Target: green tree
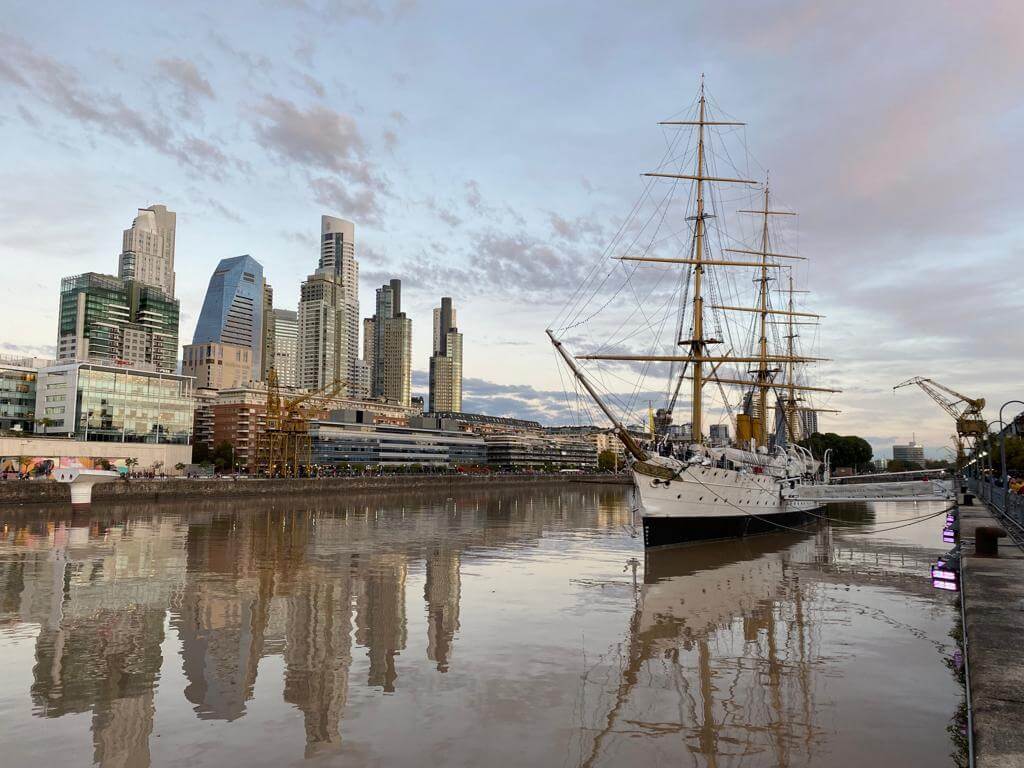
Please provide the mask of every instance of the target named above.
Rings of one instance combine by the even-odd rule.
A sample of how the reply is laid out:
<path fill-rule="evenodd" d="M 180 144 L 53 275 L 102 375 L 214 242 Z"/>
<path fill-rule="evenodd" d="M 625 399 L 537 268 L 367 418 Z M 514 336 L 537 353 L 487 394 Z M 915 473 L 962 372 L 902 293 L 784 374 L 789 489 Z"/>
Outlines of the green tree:
<path fill-rule="evenodd" d="M 600 452 L 598 459 L 598 468 L 602 471 L 614 471 L 618 466 L 618 462 L 616 454 L 613 450 L 605 450 Z"/>
<path fill-rule="evenodd" d="M 193 445 L 192 459 L 193 463 L 199 464 L 208 463 L 211 459 L 211 452 L 209 446 L 204 442 L 200 442 Z"/>
<path fill-rule="evenodd" d="M 842 436 L 832 432 L 827 433 L 815 433 L 799 443 L 804 447 L 808 448 L 816 459 L 823 460 L 827 449 L 832 451 L 830 461 L 833 468 L 844 467 L 850 467 L 857 471 L 868 469 L 872 459 L 873 451 L 869 443 L 859 436 Z"/>
<path fill-rule="evenodd" d="M 234 449 L 232 444 L 228 441 L 223 441 L 215 445 L 211 457 L 215 468 L 219 471 L 231 470 L 234 466 Z"/>

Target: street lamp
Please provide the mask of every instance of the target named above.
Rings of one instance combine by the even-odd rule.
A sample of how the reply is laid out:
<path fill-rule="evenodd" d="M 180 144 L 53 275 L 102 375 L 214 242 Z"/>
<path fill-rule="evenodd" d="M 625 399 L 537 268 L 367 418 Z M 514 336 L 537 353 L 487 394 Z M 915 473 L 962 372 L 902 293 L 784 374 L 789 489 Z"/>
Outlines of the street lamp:
<path fill-rule="evenodd" d="M 1000 452 L 1002 467 L 1002 484 L 1004 497 L 1004 509 L 1005 511 L 1008 489 L 1008 470 L 1006 461 L 1005 450 L 1006 426 L 1003 422 L 1003 410 L 1007 405 L 1014 404 L 1019 404 L 1024 406 L 1024 401 L 1018 400 L 1010 400 L 1002 405 L 999 412 L 999 420 L 1003 425 L 1000 434 Z"/>

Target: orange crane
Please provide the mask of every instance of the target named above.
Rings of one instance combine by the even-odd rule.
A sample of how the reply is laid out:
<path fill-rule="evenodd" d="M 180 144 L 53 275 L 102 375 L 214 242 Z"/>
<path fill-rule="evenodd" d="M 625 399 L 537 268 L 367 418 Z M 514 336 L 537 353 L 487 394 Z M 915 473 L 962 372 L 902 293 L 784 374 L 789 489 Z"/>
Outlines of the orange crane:
<path fill-rule="evenodd" d="M 267 387 L 266 424 L 257 436 L 257 444 L 249 470 L 254 474 L 264 473 L 269 476 L 300 477 L 304 470 L 308 473 L 311 458 L 310 413 L 323 410 L 327 402 L 339 395 L 347 384 L 347 380 L 336 380 L 319 389 L 311 391 L 291 399 L 281 397 L 276 371 L 273 367 L 268 372 Z"/>
<path fill-rule="evenodd" d="M 893 389 L 914 385 L 919 386 L 954 419 L 956 425 L 957 469 L 962 468 L 964 461 L 963 441 L 967 439 L 976 441 L 987 434 L 987 423 L 981 413 L 986 403 L 985 398 L 970 398 L 929 378 L 915 377 L 896 385 Z"/>

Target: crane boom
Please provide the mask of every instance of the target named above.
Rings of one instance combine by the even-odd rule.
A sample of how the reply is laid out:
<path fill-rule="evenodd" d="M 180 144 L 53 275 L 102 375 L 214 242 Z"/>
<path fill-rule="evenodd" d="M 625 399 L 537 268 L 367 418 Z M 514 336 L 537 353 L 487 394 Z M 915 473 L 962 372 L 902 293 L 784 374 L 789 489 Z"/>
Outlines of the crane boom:
<path fill-rule="evenodd" d="M 981 412 L 986 403 L 985 398 L 972 398 L 962 394 L 951 388 L 925 377 L 914 377 L 897 385 L 892 389 L 916 385 L 924 391 L 950 415 L 956 423 L 957 433 L 960 437 L 978 437 L 986 433 L 987 425 Z"/>

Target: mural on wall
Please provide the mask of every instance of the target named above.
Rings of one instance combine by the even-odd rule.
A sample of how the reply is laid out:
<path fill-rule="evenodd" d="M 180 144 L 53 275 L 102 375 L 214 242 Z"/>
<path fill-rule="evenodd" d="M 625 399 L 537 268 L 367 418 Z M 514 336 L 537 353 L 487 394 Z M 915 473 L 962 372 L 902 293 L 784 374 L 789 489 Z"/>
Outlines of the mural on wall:
<path fill-rule="evenodd" d="M 125 458 L 109 457 L 48 457 L 26 456 L 8 456 L 0 458 L 0 475 L 25 475 L 35 478 L 46 478 L 51 477 L 56 469 L 61 468 L 96 469 L 105 469 L 116 470 L 124 474 L 128 469 Z"/>

